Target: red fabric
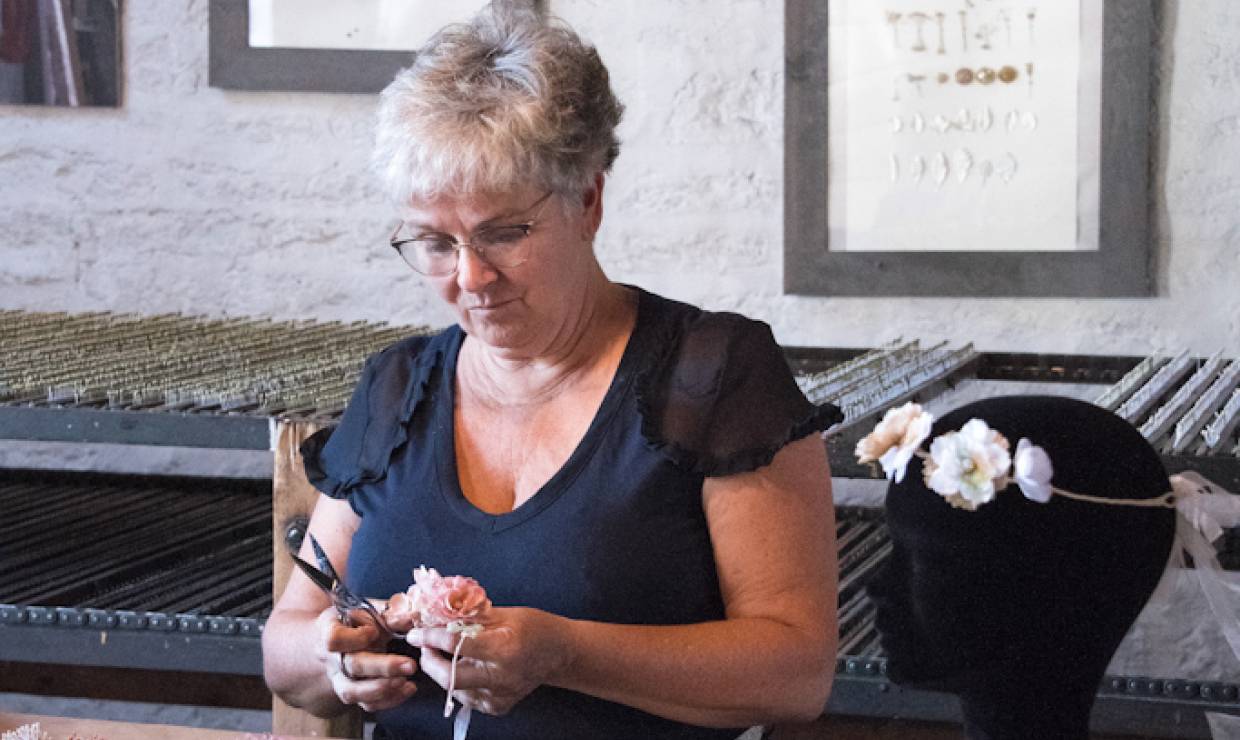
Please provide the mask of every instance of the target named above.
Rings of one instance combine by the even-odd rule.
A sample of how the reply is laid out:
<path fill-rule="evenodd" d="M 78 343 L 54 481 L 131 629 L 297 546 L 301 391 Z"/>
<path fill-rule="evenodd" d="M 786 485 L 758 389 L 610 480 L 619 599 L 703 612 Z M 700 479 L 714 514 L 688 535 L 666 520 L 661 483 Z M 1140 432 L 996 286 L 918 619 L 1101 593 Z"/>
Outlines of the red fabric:
<path fill-rule="evenodd" d="M 0 61 L 11 63 L 25 63 L 31 52 L 31 33 L 34 4 L 31 0 L 3 0 L 0 4 L 0 11 L 3 15 L 0 24 Z"/>

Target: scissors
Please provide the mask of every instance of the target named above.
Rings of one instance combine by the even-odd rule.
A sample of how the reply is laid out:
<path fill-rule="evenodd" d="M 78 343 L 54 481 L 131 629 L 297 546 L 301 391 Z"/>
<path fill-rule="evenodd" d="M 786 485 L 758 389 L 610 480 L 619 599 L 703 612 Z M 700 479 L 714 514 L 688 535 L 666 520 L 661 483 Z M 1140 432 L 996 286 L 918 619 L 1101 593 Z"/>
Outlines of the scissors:
<path fill-rule="evenodd" d="M 318 566 L 317 569 L 293 553 L 292 557 L 295 563 L 308 578 L 328 595 L 341 623 L 351 627 L 359 626 L 354 615 L 359 610 L 368 616 L 375 626 L 390 637 L 397 638 L 403 637 L 388 627 L 381 613 L 367 600 L 358 596 L 348 589 L 338 575 L 327 556 L 313 535 L 309 536 Z"/>

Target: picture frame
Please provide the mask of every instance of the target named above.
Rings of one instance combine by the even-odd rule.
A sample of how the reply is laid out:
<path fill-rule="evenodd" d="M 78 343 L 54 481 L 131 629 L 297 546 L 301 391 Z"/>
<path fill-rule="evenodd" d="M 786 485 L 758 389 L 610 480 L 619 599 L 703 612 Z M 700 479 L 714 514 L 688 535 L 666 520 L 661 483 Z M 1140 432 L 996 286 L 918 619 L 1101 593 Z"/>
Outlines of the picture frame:
<path fill-rule="evenodd" d="M 1155 92 L 1152 48 L 1156 29 L 1154 7 L 1150 0 L 1096 0 L 1102 4 L 1100 91 L 1097 152 L 1096 249 L 1004 251 L 848 251 L 831 249 L 834 224 L 829 223 L 827 198 L 832 188 L 847 184 L 829 182 L 828 3 L 811 0 L 786 0 L 784 292 L 820 296 L 1127 297 L 1155 295 L 1154 253 L 1151 230 L 1150 152 L 1153 139 L 1149 116 Z"/>
<path fill-rule="evenodd" d="M 273 48 L 251 47 L 249 40 L 249 0 L 209 0 L 209 85 L 213 87 L 249 91 L 323 92 L 332 93 L 377 93 L 390 82 L 399 70 L 410 65 L 413 59 L 412 51 L 299 48 Z M 539 0 L 527 0 L 535 9 L 540 9 Z"/>

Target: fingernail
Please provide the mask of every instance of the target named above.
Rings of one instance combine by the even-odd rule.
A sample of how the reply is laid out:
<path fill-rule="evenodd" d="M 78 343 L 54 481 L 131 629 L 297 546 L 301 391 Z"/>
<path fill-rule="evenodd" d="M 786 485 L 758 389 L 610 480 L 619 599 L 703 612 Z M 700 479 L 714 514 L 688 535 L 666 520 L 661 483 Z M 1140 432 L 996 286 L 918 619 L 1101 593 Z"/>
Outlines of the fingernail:
<path fill-rule="evenodd" d="M 405 675 L 412 675 L 415 671 L 415 666 L 412 661 L 401 664 L 400 668 L 401 672 Z"/>

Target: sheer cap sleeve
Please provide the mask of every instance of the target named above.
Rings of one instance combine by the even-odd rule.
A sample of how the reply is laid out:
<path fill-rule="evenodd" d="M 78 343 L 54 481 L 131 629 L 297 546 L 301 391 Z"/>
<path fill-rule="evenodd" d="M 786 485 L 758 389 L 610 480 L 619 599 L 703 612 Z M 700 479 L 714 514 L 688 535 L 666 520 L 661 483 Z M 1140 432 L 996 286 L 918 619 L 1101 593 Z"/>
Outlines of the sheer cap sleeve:
<path fill-rule="evenodd" d="M 434 337 L 413 337 L 394 344 L 367 360 L 339 425 L 318 431 L 303 442 L 301 449 L 307 478 L 314 487 L 330 497 L 344 499 L 359 484 L 383 480 L 393 452 L 408 439 L 408 423 L 425 393 L 430 374 L 446 343 L 443 333 Z"/>
<path fill-rule="evenodd" d="M 767 324 L 730 313 L 699 312 L 669 326 L 660 340 L 663 355 L 639 383 L 639 403 L 645 440 L 683 468 L 711 477 L 751 471 L 768 464 L 787 443 L 826 429 L 844 417 L 834 404 L 814 405 L 801 392 Z"/>

